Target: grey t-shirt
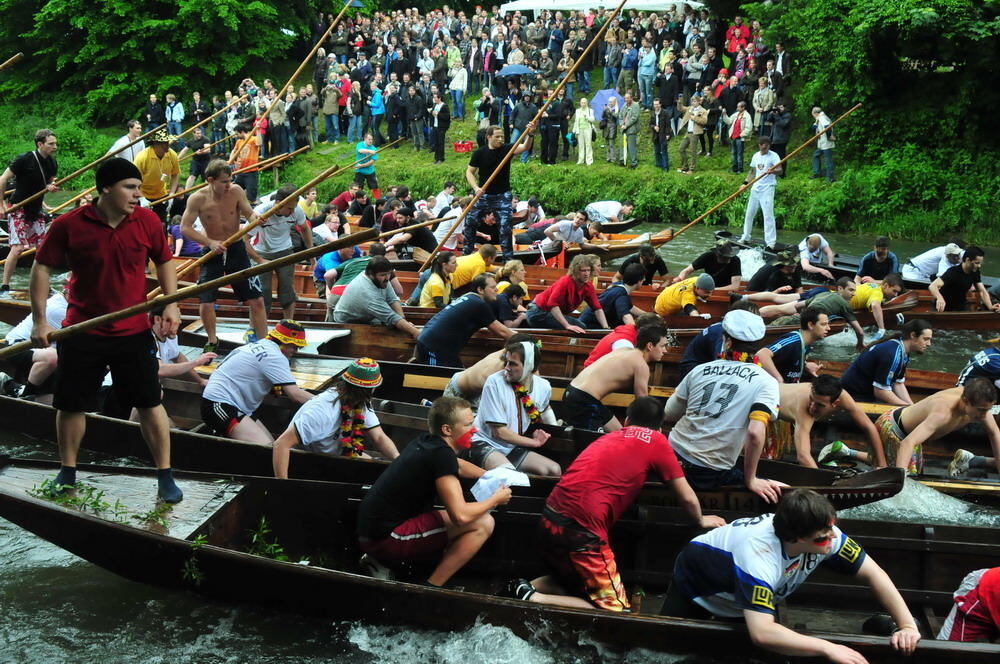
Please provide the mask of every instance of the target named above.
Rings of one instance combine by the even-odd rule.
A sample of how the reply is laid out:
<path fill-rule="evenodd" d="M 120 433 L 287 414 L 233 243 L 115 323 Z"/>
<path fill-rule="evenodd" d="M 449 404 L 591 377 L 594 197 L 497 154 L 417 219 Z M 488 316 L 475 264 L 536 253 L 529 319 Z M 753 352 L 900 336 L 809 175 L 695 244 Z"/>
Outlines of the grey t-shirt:
<path fill-rule="evenodd" d="M 392 287 L 378 288 L 365 273 L 350 282 L 336 306 L 334 313 L 334 321 L 340 323 L 354 323 L 377 324 L 393 327 L 403 317 L 389 306 L 399 299 Z"/>
<path fill-rule="evenodd" d="M 273 215 L 263 222 L 254 232 L 252 243 L 255 249 L 259 252 L 272 253 L 292 249 L 291 232 L 295 226 L 306 224 L 306 215 L 299 205 L 295 205 L 293 213 L 289 216 Z M 256 214 L 262 215 L 273 207 L 273 203 L 262 203 L 254 209 Z"/>

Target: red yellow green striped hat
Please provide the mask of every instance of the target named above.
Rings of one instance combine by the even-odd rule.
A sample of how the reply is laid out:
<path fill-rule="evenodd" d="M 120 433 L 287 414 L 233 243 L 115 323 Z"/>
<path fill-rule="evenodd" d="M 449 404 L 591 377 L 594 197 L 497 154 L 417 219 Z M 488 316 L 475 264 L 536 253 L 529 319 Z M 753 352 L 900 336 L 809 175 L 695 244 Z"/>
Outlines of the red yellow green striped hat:
<path fill-rule="evenodd" d="M 274 329 L 269 332 L 268 336 L 279 343 L 286 344 L 292 344 L 302 348 L 307 345 L 305 328 L 295 320 L 285 319 L 275 325 Z"/>
<path fill-rule="evenodd" d="M 371 358 L 360 358 L 352 363 L 344 372 L 342 375 L 343 380 L 349 384 L 364 388 L 373 389 L 379 386 L 383 380 L 380 368 L 377 362 Z"/>

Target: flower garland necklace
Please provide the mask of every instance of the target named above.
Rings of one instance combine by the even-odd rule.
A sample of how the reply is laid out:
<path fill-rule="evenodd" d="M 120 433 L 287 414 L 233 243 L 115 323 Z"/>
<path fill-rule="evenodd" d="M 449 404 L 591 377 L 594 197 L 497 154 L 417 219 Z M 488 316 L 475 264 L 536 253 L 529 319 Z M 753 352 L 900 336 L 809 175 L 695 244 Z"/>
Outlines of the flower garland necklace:
<path fill-rule="evenodd" d="M 514 390 L 517 398 L 520 403 L 524 408 L 528 416 L 531 423 L 534 424 L 539 419 L 541 414 L 532 399 L 528 390 L 521 382 L 511 384 Z"/>
<path fill-rule="evenodd" d="M 759 366 L 762 364 L 756 355 L 751 356 L 750 353 L 737 351 L 725 351 L 718 356 L 721 359 L 747 363 L 752 363 Z"/>
<path fill-rule="evenodd" d="M 354 458 L 361 457 L 365 449 L 363 434 L 363 426 L 365 419 L 363 406 L 352 408 L 343 402 L 340 407 L 341 415 L 340 436 L 341 452 L 342 456 Z"/>

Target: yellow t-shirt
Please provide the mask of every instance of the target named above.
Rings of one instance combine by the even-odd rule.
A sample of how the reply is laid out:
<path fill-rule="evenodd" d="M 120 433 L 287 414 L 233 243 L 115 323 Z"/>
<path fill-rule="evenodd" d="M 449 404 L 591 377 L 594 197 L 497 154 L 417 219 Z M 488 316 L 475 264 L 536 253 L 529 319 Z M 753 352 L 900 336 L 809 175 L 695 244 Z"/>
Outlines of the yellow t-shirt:
<path fill-rule="evenodd" d="M 695 283 L 699 277 L 693 277 L 664 288 L 657 297 L 654 307 L 655 312 L 661 316 L 675 315 L 683 312 L 686 305 L 694 305 L 697 300 L 695 289 Z"/>
<path fill-rule="evenodd" d="M 855 294 L 850 301 L 850 307 L 855 310 L 871 309 L 873 303 L 884 301 L 884 294 L 879 283 L 869 282 L 858 286 Z"/>
<path fill-rule="evenodd" d="M 479 253 L 475 253 L 457 258 L 457 267 L 452 276 L 452 286 L 457 289 L 469 283 L 477 276 L 487 271 L 485 261 Z"/>
<path fill-rule="evenodd" d="M 445 284 L 440 276 L 436 273 L 429 277 L 422 290 L 420 300 L 418 306 L 432 308 L 437 307 L 433 297 L 441 297 L 446 306 L 450 301 L 452 290 L 452 283 Z"/>
<path fill-rule="evenodd" d="M 505 280 L 498 283 L 497 286 L 498 293 L 503 293 L 511 284 L 511 282 Z M 529 290 L 525 281 L 520 284 L 521 289 L 525 292 L 524 300 L 526 301 L 530 300 L 530 295 Z"/>
<path fill-rule="evenodd" d="M 315 218 L 319 213 L 318 203 L 314 200 L 311 204 L 306 202 L 305 200 L 299 200 L 299 206 L 304 212 L 307 218 L 310 219 Z"/>
<path fill-rule="evenodd" d="M 168 185 L 172 176 L 179 175 L 180 171 L 177 155 L 172 149 L 168 150 L 162 159 L 157 157 L 152 147 L 147 147 L 135 157 L 134 164 L 139 170 L 142 176 L 142 183 L 140 189 L 142 196 L 151 201 L 164 197 L 168 194 Z"/>

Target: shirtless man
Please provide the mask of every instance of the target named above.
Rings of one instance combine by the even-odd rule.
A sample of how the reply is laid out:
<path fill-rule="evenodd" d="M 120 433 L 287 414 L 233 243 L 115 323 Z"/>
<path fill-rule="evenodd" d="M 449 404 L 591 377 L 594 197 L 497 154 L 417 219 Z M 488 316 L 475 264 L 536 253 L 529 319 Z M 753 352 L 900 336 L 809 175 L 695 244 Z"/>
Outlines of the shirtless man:
<path fill-rule="evenodd" d="M 667 329 L 658 325 L 639 328 L 635 348 L 623 348 L 611 352 L 584 369 L 570 384 L 563 395 L 563 419 L 566 424 L 580 428 L 591 430 L 602 428 L 606 433 L 622 429 L 620 422 L 600 401 L 607 395 L 619 390 L 632 390 L 636 397 L 648 396 L 649 363 L 661 360 L 667 348 Z"/>
<path fill-rule="evenodd" d="M 839 379 L 829 374 L 822 374 L 810 383 L 779 383 L 779 396 L 780 400 L 779 419 L 794 424 L 794 442 L 798 464 L 808 467 L 818 467 L 811 454 L 811 434 L 814 423 L 840 409 L 848 413 L 855 424 L 868 438 L 875 455 L 875 464 L 871 464 L 869 453 L 852 450 L 841 443 L 837 450 L 845 449 L 850 457 L 880 468 L 887 466 L 884 452 L 878 431 L 858 404 L 842 387 Z M 822 464 L 836 445 L 832 444 L 823 448 L 819 456 Z M 769 426 L 768 439 L 772 435 L 774 428 Z M 835 452 L 834 456 L 843 456 Z"/>
<path fill-rule="evenodd" d="M 202 267 L 198 283 L 203 283 L 250 267 L 249 256 L 263 262 L 245 239 L 227 247 L 223 241 L 238 231 L 241 217 L 252 223 L 258 218 L 241 187 L 232 183 L 232 167 L 223 160 L 213 160 L 206 169 L 205 175 L 208 186 L 190 195 L 181 224 L 181 232 L 187 238 L 204 246 L 215 255 Z M 232 283 L 232 287 L 238 299 L 249 307 L 251 325 L 256 336 L 252 341 L 267 337 L 267 322 L 259 276 Z M 200 314 L 207 336 L 204 352 L 213 352 L 217 344 L 215 302 L 218 293 L 212 291 L 200 294 Z M 194 226 L 195 219 L 200 219 L 205 232 L 198 231 Z"/>
<path fill-rule="evenodd" d="M 443 396 L 462 398 L 469 402 L 474 408 L 478 408 L 479 401 L 486 379 L 491 375 L 503 369 L 505 365 L 504 360 L 505 349 L 501 349 L 488 355 L 470 367 L 454 374 L 444 389 Z M 524 342 L 535 343 L 534 337 L 523 333 L 518 333 L 508 338 L 507 343 L 520 343 Z"/>
<path fill-rule="evenodd" d="M 1000 455 L 1000 430 L 990 411 L 997 401 L 997 392 L 988 380 L 983 378 L 973 378 L 963 386 L 946 389 L 913 404 L 887 411 L 876 420 L 875 424 L 888 457 L 893 459 L 895 466 L 906 469 L 910 475 L 923 473 L 924 461 L 921 446 L 926 442 L 941 438 L 973 422 L 979 422 L 986 429 L 994 455 L 993 457 L 977 457 L 964 450 L 958 450 L 949 467 L 949 474 L 959 475 L 970 467 L 997 466 L 997 459 Z M 978 463 L 972 465 L 974 457 Z"/>

